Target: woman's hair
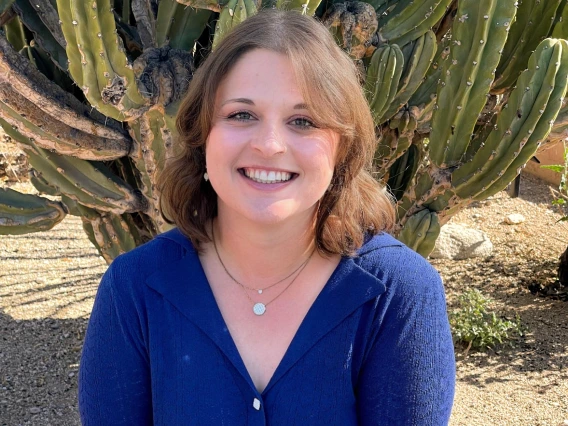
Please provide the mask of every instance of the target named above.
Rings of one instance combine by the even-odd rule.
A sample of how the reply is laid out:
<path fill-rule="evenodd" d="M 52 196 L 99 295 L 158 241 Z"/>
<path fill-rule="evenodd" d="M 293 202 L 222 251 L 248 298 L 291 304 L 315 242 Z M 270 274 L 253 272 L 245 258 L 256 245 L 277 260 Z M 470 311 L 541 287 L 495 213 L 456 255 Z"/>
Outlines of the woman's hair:
<path fill-rule="evenodd" d="M 318 127 L 331 129 L 340 134 L 337 157 L 331 184 L 318 205 L 315 220 L 315 236 L 317 249 L 324 255 L 336 254 L 351 255 L 363 244 L 365 234 L 373 235 L 381 231 L 390 231 L 394 224 L 394 209 L 390 198 L 380 185 L 370 174 L 376 141 L 373 119 L 359 82 L 357 70 L 351 59 L 338 47 L 329 31 L 315 19 L 293 12 L 263 10 L 255 16 L 248 18 L 229 33 L 196 71 L 185 97 L 179 109 L 176 122 L 182 151 L 168 163 L 159 177 L 157 187 L 160 194 L 160 207 L 165 221 L 176 225 L 199 249 L 199 242 L 211 241 L 206 228 L 209 221 L 217 215 L 217 196 L 210 183 L 204 181 L 205 163 L 205 144 L 212 126 L 216 93 L 220 83 L 244 54 L 255 49 L 265 49 L 286 55 L 291 62 L 300 91 Z"/>

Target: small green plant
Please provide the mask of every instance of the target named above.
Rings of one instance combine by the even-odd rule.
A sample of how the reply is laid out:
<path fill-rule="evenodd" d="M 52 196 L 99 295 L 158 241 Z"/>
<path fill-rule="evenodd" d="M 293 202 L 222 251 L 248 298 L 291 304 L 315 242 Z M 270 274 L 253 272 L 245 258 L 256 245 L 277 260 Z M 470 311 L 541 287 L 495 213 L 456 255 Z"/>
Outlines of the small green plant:
<path fill-rule="evenodd" d="M 449 317 L 454 343 L 467 345 L 465 356 L 471 348 L 478 349 L 483 349 L 495 346 L 497 343 L 501 344 L 506 340 L 510 339 L 509 333 L 513 332 L 522 335 L 520 320 L 517 314 L 515 321 L 504 320 L 497 317 L 495 313 L 488 311 L 488 306 L 491 302 L 491 299 L 485 296 L 477 289 L 470 289 L 463 293 L 459 298 L 459 307 L 450 313 Z"/>

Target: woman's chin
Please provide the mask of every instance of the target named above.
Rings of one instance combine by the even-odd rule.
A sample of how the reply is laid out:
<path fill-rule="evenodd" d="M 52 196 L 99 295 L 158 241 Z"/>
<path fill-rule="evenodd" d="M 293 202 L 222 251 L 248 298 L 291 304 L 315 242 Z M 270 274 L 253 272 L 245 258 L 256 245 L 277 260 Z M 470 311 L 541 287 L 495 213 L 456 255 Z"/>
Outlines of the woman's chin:
<path fill-rule="evenodd" d="M 300 225 L 305 222 L 307 217 L 311 217 L 313 213 L 313 209 L 306 211 L 298 211 L 297 206 L 295 205 L 285 205 L 289 203 L 278 202 L 274 204 L 262 206 L 250 206 L 242 211 L 241 210 L 241 215 L 249 221 L 258 224 L 259 226 L 266 225 L 273 225 L 282 224 L 290 222 L 296 222 Z"/>

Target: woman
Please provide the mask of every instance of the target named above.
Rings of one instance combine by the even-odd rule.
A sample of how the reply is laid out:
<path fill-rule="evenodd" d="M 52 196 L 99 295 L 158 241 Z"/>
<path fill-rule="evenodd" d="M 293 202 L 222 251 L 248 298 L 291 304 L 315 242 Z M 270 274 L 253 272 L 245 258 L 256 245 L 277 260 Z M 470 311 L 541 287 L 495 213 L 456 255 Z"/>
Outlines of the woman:
<path fill-rule="evenodd" d="M 441 279 L 426 261 L 384 232 L 393 226 L 393 206 L 369 171 L 375 143 L 373 123 L 351 60 L 337 47 L 327 30 L 313 19 L 294 13 L 263 11 L 235 28 L 197 71 L 176 119 L 184 152 L 166 167 L 159 184 L 164 217 L 178 227 L 115 260 L 103 278 L 90 320 L 82 356 L 79 383 L 79 404 L 83 425 L 440 425 L 448 423 L 454 391 L 454 358 Z"/>

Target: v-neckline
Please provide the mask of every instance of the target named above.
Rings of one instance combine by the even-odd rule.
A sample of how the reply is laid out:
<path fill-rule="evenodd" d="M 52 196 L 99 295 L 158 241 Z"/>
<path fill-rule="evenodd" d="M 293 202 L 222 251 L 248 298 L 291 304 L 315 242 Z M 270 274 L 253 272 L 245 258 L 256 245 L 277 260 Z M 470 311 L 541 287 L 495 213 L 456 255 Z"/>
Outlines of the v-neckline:
<path fill-rule="evenodd" d="M 198 271 L 200 280 L 205 284 L 207 296 L 211 299 L 215 307 L 214 314 L 216 317 L 216 321 L 222 324 L 222 328 L 227 330 L 227 339 L 230 345 L 236 351 L 236 359 L 241 368 L 240 372 L 246 378 L 249 383 L 256 391 L 259 395 L 264 396 L 266 392 L 271 386 L 277 374 L 286 360 L 288 353 L 293 346 L 306 320 L 309 316 L 314 306 L 328 285 L 334 280 L 336 275 L 344 262 L 348 261 L 349 258 L 342 256 L 332 273 L 310 306 L 298 327 L 277 366 L 261 393 L 259 392 L 239 350 L 234 338 L 224 318 L 218 302 L 214 294 L 202 263 L 197 253 L 193 252 L 199 265 Z"/>
<path fill-rule="evenodd" d="M 262 392 L 258 392 L 239 352 L 220 310 L 208 281 L 197 252 L 183 234 L 172 235 L 172 239 L 186 247 L 186 253 L 179 260 L 171 262 L 148 277 L 146 281 L 147 285 L 163 295 L 166 299 L 205 333 L 219 348 L 252 388 L 257 395 L 264 397 L 270 390 L 301 357 L 324 336 L 362 304 L 387 290 L 382 281 L 362 268 L 351 257 L 342 257 L 332 274 L 317 296 L 304 317 L 273 374 Z"/>

